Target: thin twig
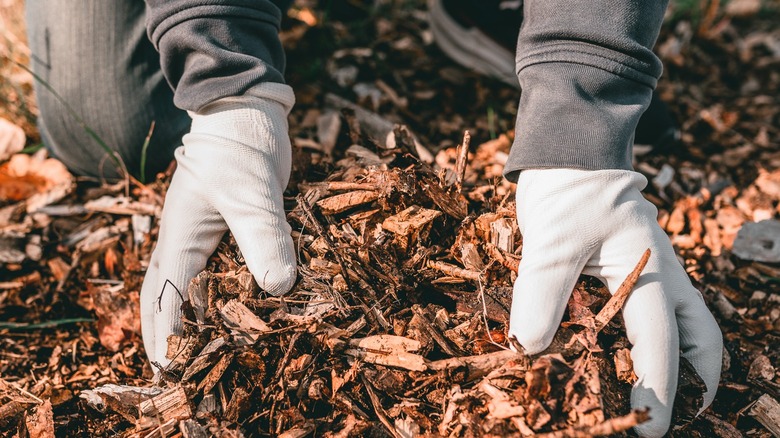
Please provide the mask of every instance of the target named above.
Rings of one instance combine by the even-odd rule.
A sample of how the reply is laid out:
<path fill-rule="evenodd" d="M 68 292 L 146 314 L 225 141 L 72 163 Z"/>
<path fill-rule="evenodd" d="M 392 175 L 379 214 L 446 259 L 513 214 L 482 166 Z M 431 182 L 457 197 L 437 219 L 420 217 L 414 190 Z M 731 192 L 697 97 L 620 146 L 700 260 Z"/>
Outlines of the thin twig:
<path fill-rule="evenodd" d="M 471 138 L 469 130 L 465 130 L 462 143 L 458 149 L 458 154 L 456 164 L 456 189 L 459 194 L 462 190 L 462 186 L 466 171 L 468 160 L 469 147 Z"/>
<path fill-rule="evenodd" d="M 645 267 L 651 254 L 651 249 L 646 249 L 638 263 L 607 303 L 595 317 L 595 328 L 597 333 L 604 328 L 621 309 L 637 282 L 641 273 Z"/>
<path fill-rule="evenodd" d="M 375 412 L 380 421 L 394 438 L 402 438 L 385 414 L 378 397 L 373 388 L 363 374 L 361 374 L 361 379 L 366 389 Z"/>

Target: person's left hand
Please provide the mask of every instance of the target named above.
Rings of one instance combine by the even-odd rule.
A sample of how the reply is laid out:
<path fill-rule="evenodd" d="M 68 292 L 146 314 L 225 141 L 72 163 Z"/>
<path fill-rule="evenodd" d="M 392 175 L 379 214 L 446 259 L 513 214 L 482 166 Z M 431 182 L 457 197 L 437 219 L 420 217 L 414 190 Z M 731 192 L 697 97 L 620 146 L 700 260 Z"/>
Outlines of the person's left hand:
<path fill-rule="evenodd" d="M 680 355 L 688 359 L 708 387 L 704 397 L 704 408 L 712 402 L 718 385 L 722 356 L 722 337 L 719 327 L 679 262 L 667 236 L 657 223 L 657 209 L 639 193 L 647 184 L 645 177 L 633 171 L 618 170 L 532 169 L 521 171 L 517 186 L 517 219 L 523 238 L 522 258 L 515 283 L 509 330 L 528 354 L 540 353 L 550 345 L 561 321 L 570 295 L 581 272 L 599 278 L 614 294 L 647 249 L 651 248 L 651 256 L 634 289 L 625 303 L 623 314 L 637 380 L 632 391 L 631 402 L 633 408 L 649 407 L 651 420 L 635 428 L 641 436 L 663 436 L 669 427 L 676 390 Z"/>

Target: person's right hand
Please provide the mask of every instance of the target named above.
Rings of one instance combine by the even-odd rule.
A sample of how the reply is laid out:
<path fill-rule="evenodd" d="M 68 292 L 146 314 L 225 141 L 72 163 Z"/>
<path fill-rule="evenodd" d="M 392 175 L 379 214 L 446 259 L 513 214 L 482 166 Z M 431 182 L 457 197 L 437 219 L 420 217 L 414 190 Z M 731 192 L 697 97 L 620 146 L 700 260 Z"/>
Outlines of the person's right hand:
<path fill-rule="evenodd" d="M 291 145 L 288 135 L 287 116 L 295 101 L 291 87 L 281 84 L 267 83 L 252 90 L 252 95 L 221 99 L 206 106 L 196 113 L 189 113 L 193 120 L 192 127 L 175 154 L 178 165 L 165 199 L 158 241 L 145 277 L 140 298 L 143 341 L 149 361 L 165 367 L 170 361 L 166 357 L 168 336 L 182 331 L 181 305 L 191 279 L 203 269 L 228 228 L 232 232 L 249 268 L 260 288 L 274 295 L 281 295 L 289 291 L 296 279 L 296 262 L 293 243 L 283 207 L 283 193 L 288 182 L 291 165 Z"/>

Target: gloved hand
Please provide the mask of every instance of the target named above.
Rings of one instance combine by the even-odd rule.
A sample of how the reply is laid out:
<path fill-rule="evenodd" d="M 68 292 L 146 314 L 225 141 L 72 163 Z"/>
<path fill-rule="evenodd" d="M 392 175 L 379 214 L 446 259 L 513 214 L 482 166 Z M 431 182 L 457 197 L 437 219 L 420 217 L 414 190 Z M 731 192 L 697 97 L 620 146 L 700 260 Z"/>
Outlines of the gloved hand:
<path fill-rule="evenodd" d="M 181 305 L 191 279 L 203 269 L 226 231 L 231 230 L 252 274 L 261 288 L 276 296 L 289 291 L 297 277 L 293 243 L 283 207 L 283 193 L 288 182 L 291 166 L 291 145 L 288 135 L 287 116 L 295 101 L 291 87 L 281 84 L 267 83 L 252 90 L 252 95 L 218 100 L 190 115 L 193 120 L 190 133 L 184 136 L 183 145 L 176 150 L 175 155 L 178 165 L 167 193 L 162 215 L 159 236 L 143 285 L 140 298 L 143 341 L 149 360 L 164 366 L 171 362 L 165 358 L 168 336 L 182 331 Z"/>
<path fill-rule="evenodd" d="M 528 354 L 539 353 L 549 346 L 557 330 L 573 288 L 581 272 L 599 278 L 613 294 L 636 265 L 645 249 L 651 248 L 651 256 L 623 310 L 628 339 L 633 345 L 631 355 L 638 380 L 632 389 L 631 402 L 633 408 L 650 407 L 651 420 L 635 428 L 641 436 L 662 436 L 669 427 L 678 377 L 679 354 L 690 361 L 707 385 L 704 408 L 712 402 L 719 382 L 722 356 L 722 337 L 719 327 L 679 262 L 667 236 L 657 223 L 657 209 L 640 194 L 648 181 L 641 174 L 623 170 L 532 169 L 521 171 L 517 186 L 517 219 L 523 238 L 522 259 L 514 289 L 509 335 L 515 337 Z"/>

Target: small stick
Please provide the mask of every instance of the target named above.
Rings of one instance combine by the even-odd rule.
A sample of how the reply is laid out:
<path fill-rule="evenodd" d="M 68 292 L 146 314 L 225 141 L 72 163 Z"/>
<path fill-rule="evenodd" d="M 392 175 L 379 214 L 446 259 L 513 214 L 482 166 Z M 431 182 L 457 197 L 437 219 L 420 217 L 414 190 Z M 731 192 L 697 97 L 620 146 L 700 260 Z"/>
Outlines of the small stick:
<path fill-rule="evenodd" d="M 530 362 L 524 354 L 509 350 L 502 350 L 500 351 L 474 356 L 456 357 L 429 362 L 427 365 L 430 370 L 437 371 L 441 371 L 452 370 L 463 367 L 468 370 L 466 380 L 471 381 L 484 376 L 497 368 L 502 366 L 511 360 L 516 360 L 523 361 L 523 367 L 527 364 L 530 369 Z"/>
<path fill-rule="evenodd" d="M 419 319 L 422 324 L 431 336 L 447 355 L 458 357 L 462 356 L 462 353 L 458 347 L 453 345 L 428 319 L 424 311 L 419 305 L 415 304 L 411 308 L 413 312 Z"/>
<path fill-rule="evenodd" d="M 456 164 L 456 189 L 459 194 L 462 189 L 462 185 L 465 175 L 468 159 L 468 154 L 471 137 L 470 138 L 470 133 L 467 129 L 464 133 L 463 140 L 458 150 L 458 154 Z"/>
<path fill-rule="evenodd" d="M 481 273 L 479 272 L 461 268 L 457 266 L 445 262 L 437 261 L 428 260 L 427 267 L 438 270 L 449 276 L 461 278 L 474 281 L 479 281 Z"/>
<path fill-rule="evenodd" d="M 361 373 L 361 379 L 366 389 L 375 412 L 380 421 L 394 438 L 401 438 L 401 435 L 396 430 L 388 418 L 383 409 L 379 398 L 365 376 Z"/>
<path fill-rule="evenodd" d="M 647 248 L 634 269 L 627 277 L 615 293 L 601 310 L 595 317 L 595 326 L 596 332 L 600 332 L 622 308 L 624 304 L 637 282 L 641 273 L 645 267 L 651 254 L 650 248 Z"/>
<path fill-rule="evenodd" d="M 359 190 L 366 190 L 368 191 L 375 190 L 378 188 L 376 184 L 370 183 L 357 183 L 341 181 L 330 181 L 326 183 L 328 191 L 336 191 Z"/>
<path fill-rule="evenodd" d="M 634 410 L 626 415 L 610 419 L 590 427 L 580 428 L 570 428 L 549 433 L 536 435 L 540 438 L 586 438 L 596 436 L 603 436 L 615 434 L 629 429 L 648 420 L 650 417 L 647 410 Z"/>
<path fill-rule="evenodd" d="M 516 274 L 518 272 L 519 264 L 519 260 L 504 255 L 500 249 L 496 246 L 489 242 L 486 242 L 485 247 L 489 255 L 494 258 L 497 262 L 503 266 Z"/>

